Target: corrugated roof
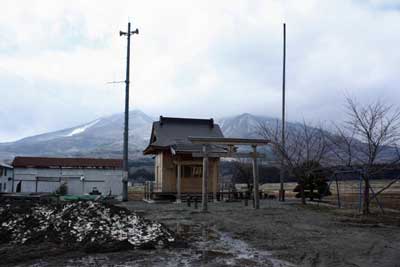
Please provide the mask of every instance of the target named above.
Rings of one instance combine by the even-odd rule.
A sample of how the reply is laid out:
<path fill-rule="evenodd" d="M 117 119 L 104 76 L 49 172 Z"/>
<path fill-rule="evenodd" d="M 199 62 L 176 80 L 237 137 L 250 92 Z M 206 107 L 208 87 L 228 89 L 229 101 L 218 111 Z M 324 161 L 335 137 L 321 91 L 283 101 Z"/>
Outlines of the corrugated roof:
<path fill-rule="evenodd" d="M 12 164 L 14 167 L 36 167 L 40 168 L 61 167 L 65 167 L 98 168 L 115 168 L 119 169 L 122 168 L 123 162 L 121 159 L 111 159 L 89 158 L 60 158 L 38 157 L 15 157 Z"/>
<path fill-rule="evenodd" d="M 156 150 L 165 149 L 169 149 L 170 146 L 177 145 L 193 145 L 188 139 L 189 136 L 216 137 L 224 137 L 218 124 L 214 124 L 213 119 L 203 119 L 181 118 L 173 118 L 160 116 L 160 120 L 153 123 L 152 131 L 149 146 L 144 150 L 144 154 L 150 154 L 155 153 Z"/>

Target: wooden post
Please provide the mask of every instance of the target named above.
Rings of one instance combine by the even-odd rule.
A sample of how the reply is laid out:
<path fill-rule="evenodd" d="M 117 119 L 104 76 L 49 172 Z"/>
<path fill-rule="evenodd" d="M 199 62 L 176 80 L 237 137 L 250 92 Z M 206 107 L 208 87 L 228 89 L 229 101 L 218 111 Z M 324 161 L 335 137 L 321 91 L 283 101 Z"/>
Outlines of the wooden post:
<path fill-rule="evenodd" d="M 218 178 L 219 180 L 218 173 L 218 166 L 216 161 L 214 161 L 215 163 L 213 168 L 213 172 L 212 177 L 216 179 L 213 179 L 213 184 L 212 182 L 213 190 L 213 202 L 216 203 L 218 202 L 217 196 L 218 184 Z"/>
<path fill-rule="evenodd" d="M 219 197 L 219 201 L 224 201 L 224 183 L 221 183 L 219 188 L 220 192 Z"/>
<path fill-rule="evenodd" d="M 340 196 L 339 187 L 337 176 L 335 173 L 336 186 L 337 190 L 337 199 L 338 207 L 341 208 Z"/>
<path fill-rule="evenodd" d="M 154 185 L 152 181 L 149 181 L 149 199 L 151 200 L 153 197 L 154 189 Z"/>
<path fill-rule="evenodd" d="M 360 173 L 359 191 L 359 212 L 361 212 L 362 208 L 362 184 L 363 180 L 361 176 L 361 175 Z"/>
<path fill-rule="evenodd" d="M 177 163 L 177 192 L 176 203 L 181 203 L 181 164 L 179 160 Z"/>
<path fill-rule="evenodd" d="M 253 185 L 254 191 L 253 195 L 254 199 L 254 207 L 255 209 L 259 209 L 259 179 L 258 175 L 257 156 L 257 146 L 255 145 L 253 145 L 253 151 L 254 155 L 253 156 Z"/>
<path fill-rule="evenodd" d="M 203 145 L 203 164 L 202 183 L 202 211 L 207 211 L 208 199 L 208 160 L 207 149 L 206 145 Z"/>
<path fill-rule="evenodd" d="M 149 201 L 150 197 L 150 192 L 149 185 L 150 187 L 149 181 L 146 181 L 146 199 L 148 199 Z"/>
<path fill-rule="evenodd" d="M 144 186 L 144 199 L 148 200 L 147 199 L 147 181 L 145 181 Z"/>

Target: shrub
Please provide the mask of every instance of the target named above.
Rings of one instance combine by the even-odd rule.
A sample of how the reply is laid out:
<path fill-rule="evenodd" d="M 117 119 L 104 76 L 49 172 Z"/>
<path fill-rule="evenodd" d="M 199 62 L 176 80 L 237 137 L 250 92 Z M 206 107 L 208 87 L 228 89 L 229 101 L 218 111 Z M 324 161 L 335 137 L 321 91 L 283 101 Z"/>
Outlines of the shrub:
<path fill-rule="evenodd" d="M 62 195 L 62 196 L 67 194 L 68 192 L 68 188 L 67 183 L 62 183 L 56 190 L 56 194 L 61 195 Z"/>

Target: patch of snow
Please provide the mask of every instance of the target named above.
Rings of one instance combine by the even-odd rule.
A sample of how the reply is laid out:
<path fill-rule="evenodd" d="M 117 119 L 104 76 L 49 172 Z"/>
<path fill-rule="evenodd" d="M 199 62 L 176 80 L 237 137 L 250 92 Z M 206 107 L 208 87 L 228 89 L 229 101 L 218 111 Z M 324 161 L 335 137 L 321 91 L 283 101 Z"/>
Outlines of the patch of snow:
<path fill-rule="evenodd" d="M 56 205 L 43 205 L 36 203 L 31 206 L 18 206 L 3 208 L 0 214 L 0 232 L 5 234 L 6 240 L 13 244 L 22 244 L 26 243 L 42 242 L 43 239 L 52 242 L 60 242 L 67 239 L 70 245 L 85 246 L 89 244 L 100 246 L 106 242 L 113 242 L 117 245 L 120 242 L 128 242 L 132 247 L 164 245 L 175 240 L 174 236 L 169 230 L 159 223 L 146 220 L 135 213 L 126 209 L 91 201 L 87 202 L 78 201 L 65 204 L 62 208 Z"/>
<path fill-rule="evenodd" d="M 99 119 L 97 120 L 96 120 L 90 123 L 78 128 L 76 128 L 69 133 L 70 134 L 65 135 L 66 137 L 70 137 L 83 132 L 94 125 L 98 122 L 99 122 L 100 119 Z"/>

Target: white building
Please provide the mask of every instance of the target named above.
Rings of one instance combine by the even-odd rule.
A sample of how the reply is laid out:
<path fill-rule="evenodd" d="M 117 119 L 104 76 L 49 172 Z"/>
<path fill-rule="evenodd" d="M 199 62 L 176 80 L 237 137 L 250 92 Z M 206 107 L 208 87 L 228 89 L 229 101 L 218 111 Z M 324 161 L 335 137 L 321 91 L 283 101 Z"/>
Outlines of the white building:
<path fill-rule="evenodd" d="M 68 189 L 68 194 L 80 195 L 89 193 L 96 189 L 103 195 L 107 195 L 122 196 L 122 181 L 123 175 L 122 164 L 122 160 L 116 159 L 71 158 L 55 158 L 33 157 L 16 157 L 12 163 L 14 170 L 13 192 L 55 192 L 62 184 L 66 184 Z"/>
<path fill-rule="evenodd" d="M 12 188 L 12 184 L 13 170 L 12 166 L 8 165 L 9 164 L 1 163 L 0 161 L 0 192 L 11 192 Z"/>

